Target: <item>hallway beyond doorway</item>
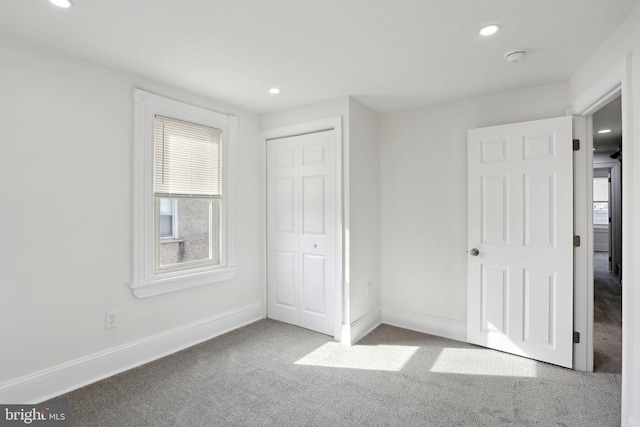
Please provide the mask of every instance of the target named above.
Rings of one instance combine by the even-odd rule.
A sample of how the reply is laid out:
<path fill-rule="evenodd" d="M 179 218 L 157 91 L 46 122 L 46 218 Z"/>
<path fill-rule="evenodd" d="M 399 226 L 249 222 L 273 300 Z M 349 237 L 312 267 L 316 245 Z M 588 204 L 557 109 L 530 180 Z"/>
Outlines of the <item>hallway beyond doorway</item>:
<path fill-rule="evenodd" d="M 608 252 L 594 252 L 594 372 L 621 373 L 622 333 L 622 299 L 620 279 L 609 271 Z"/>

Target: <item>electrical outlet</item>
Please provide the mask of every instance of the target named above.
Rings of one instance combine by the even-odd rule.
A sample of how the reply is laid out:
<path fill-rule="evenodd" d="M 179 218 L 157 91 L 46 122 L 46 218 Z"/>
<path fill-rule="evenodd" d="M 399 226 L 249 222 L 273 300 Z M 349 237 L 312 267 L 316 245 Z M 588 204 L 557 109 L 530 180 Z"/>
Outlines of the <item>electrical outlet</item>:
<path fill-rule="evenodd" d="M 115 328 L 118 324 L 118 311 L 116 310 L 110 310 L 105 313 L 105 329 Z"/>
<path fill-rule="evenodd" d="M 366 294 L 367 298 L 371 297 L 372 285 L 372 283 L 367 283 L 366 288 Z"/>

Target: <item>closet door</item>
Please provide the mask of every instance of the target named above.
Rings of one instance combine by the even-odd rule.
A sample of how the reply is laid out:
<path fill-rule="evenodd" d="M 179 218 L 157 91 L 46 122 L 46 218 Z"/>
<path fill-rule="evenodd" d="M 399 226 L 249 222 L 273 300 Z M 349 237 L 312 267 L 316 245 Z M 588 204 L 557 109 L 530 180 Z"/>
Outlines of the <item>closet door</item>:
<path fill-rule="evenodd" d="M 331 130 L 267 141 L 267 297 L 268 317 L 330 335 L 334 334 L 334 315 L 336 304 L 336 291 L 335 274 L 336 270 L 335 241 L 336 195 L 335 132 Z"/>

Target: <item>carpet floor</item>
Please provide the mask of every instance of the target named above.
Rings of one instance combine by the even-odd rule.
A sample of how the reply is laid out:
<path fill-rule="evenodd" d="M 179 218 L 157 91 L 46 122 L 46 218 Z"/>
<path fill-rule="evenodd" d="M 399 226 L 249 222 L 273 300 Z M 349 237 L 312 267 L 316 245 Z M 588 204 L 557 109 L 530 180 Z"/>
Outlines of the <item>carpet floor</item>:
<path fill-rule="evenodd" d="M 177 353 L 58 397 L 49 403 L 69 404 L 71 425 L 96 427 L 109 426 L 412 426 L 494 426 L 502 425 L 579 426 L 620 426 L 620 375 L 611 373 L 583 373 L 446 339 L 385 325 L 380 326 L 353 347 L 340 345 L 327 336 L 271 320 L 262 320 Z"/>
<path fill-rule="evenodd" d="M 609 272 L 608 253 L 602 252 L 595 252 L 594 257 L 594 372 L 622 373 L 621 363 L 622 359 L 622 290 L 619 278 L 615 275 Z"/>

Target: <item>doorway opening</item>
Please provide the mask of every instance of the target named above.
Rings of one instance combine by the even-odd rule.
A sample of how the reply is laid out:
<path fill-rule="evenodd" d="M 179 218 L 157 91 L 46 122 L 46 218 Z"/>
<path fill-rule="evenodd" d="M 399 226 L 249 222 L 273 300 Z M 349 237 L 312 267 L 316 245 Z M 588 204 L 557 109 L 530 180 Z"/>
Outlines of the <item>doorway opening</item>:
<path fill-rule="evenodd" d="M 622 373 L 622 289 L 621 285 L 622 269 L 622 122 L 621 96 L 620 95 L 592 114 L 593 144 L 593 277 L 593 354 L 594 372 Z"/>

